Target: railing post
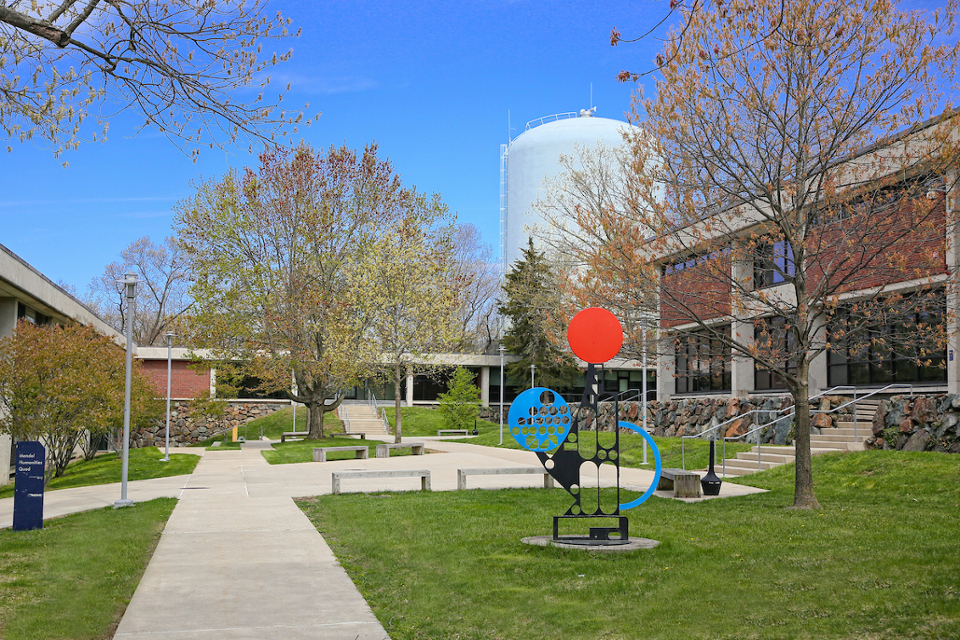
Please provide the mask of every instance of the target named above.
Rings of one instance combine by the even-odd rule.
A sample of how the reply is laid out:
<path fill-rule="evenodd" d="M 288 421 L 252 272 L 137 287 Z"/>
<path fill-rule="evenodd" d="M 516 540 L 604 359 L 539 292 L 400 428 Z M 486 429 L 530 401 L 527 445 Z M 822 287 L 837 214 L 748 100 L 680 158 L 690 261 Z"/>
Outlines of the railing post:
<path fill-rule="evenodd" d="M 857 394 L 857 390 L 854 389 L 853 417 L 854 427 L 854 432 L 855 442 L 859 441 L 858 440 L 858 413 Z"/>

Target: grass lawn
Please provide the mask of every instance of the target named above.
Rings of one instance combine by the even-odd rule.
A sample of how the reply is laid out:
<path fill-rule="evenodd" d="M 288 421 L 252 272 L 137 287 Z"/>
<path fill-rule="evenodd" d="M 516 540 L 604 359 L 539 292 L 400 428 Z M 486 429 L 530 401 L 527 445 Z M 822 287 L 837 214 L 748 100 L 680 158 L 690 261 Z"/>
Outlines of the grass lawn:
<path fill-rule="evenodd" d="M 110 638 L 137 586 L 156 545 L 164 525 L 177 502 L 170 498 L 162 498 L 121 509 L 106 508 L 47 520 L 41 530 L 25 532 L 0 529 L 0 636 L 6 640 L 61 640 Z"/>
<path fill-rule="evenodd" d="M 621 554 L 599 554 L 523 545 L 521 537 L 550 533 L 553 515 L 562 513 L 571 502 L 563 490 L 482 490 L 435 493 L 348 494 L 303 500 L 301 505 L 329 543 L 394 640 L 421 639 L 675 639 L 679 640 L 831 638 L 885 640 L 906 638 L 943 639 L 960 637 L 960 571 L 957 567 L 960 531 L 960 455 L 874 451 L 813 457 L 817 496 L 825 508 L 815 511 L 792 511 L 793 465 L 742 478 L 741 482 L 769 489 L 769 493 L 689 504 L 657 497 L 629 512 L 632 535 L 660 540 L 657 549 Z"/>
<path fill-rule="evenodd" d="M 376 456 L 376 445 L 380 442 L 373 440 L 363 440 L 351 437 L 333 437 L 324 439 L 304 440 L 281 443 L 274 443 L 271 450 L 261 452 L 269 464 L 282 464 L 308 462 L 312 462 L 313 448 L 318 447 L 350 446 L 367 445 L 370 459 Z M 328 454 L 327 460 L 355 459 L 355 452 L 334 452 Z M 407 455 L 412 455 L 410 449 L 400 449 L 391 452 L 391 457 Z"/>
<path fill-rule="evenodd" d="M 441 414 L 437 408 L 431 407 L 415 407 L 401 407 L 402 431 L 402 437 L 413 437 L 436 436 L 437 430 L 449 428 L 443 422 Z M 477 420 L 477 427 L 480 434 L 488 434 L 499 433 L 499 424 L 483 420 Z M 392 404 L 386 406 L 386 412 L 392 431 L 395 430 L 395 409 Z M 472 434 L 473 427 L 471 424 L 470 429 Z"/>
<path fill-rule="evenodd" d="M 681 468 L 683 458 L 686 462 L 685 469 L 702 469 L 707 467 L 709 455 L 709 441 L 695 439 L 687 439 L 683 441 L 684 452 L 681 456 L 681 438 L 672 438 L 653 437 L 660 452 L 663 468 Z M 643 438 L 639 435 L 621 433 L 620 438 L 621 466 L 643 468 Z M 488 446 L 499 446 L 499 424 L 494 430 L 482 430 L 480 436 L 456 440 L 460 442 Z M 753 445 L 738 443 L 727 443 L 726 452 L 727 458 L 735 458 L 738 451 L 748 451 Z M 522 449 L 509 432 L 509 428 L 504 424 L 503 447 L 514 449 Z M 614 436 L 613 432 L 600 432 L 600 441 L 606 446 L 612 446 Z M 648 464 L 646 468 L 653 468 L 654 462 L 652 452 L 648 449 Z M 717 462 L 720 462 L 722 452 L 718 442 L 717 454 Z M 580 440 L 589 436 L 583 433 Z"/>
<path fill-rule="evenodd" d="M 296 417 L 296 429 L 293 429 L 293 408 L 284 409 L 254 420 L 238 428 L 238 434 L 249 440 L 255 440 L 260 438 L 261 432 L 265 438 L 273 440 L 280 440 L 282 433 L 292 431 L 306 431 L 307 410 L 303 407 L 298 407 Z M 343 432 L 342 423 L 334 412 L 326 412 L 324 416 L 324 431 Z"/>
<path fill-rule="evenodd" d="M 199 456 L 191 454 L 182 454 L 170 453 L 170 462 L 160 462 L 164 452 L 154 447 L 129 449 L 128 481 L 191 474 L 199 461 Z M 99 454 L 92 461 L 79 461 L 71 464 L 66 468 L 64 477 L 50 479 L 46 491 L 60 489 L 120 482 L 122 461 L 115 452 Z M 12 497 L 14 493 L 14 483 L 0 488 L 0 498 Z"/>

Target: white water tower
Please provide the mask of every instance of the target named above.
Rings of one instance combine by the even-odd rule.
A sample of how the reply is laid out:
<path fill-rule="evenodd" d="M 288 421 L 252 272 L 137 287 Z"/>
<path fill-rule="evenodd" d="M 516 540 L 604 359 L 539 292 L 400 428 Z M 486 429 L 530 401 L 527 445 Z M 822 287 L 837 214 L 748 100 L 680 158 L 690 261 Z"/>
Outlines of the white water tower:
<path fill-rule="evenodd" d="M 635 128 L 626 122 L 593 116 L 596 108 L 592 109 L 553 115 L 528 122 L 525 131 L 507 144 L 501 145 L 501 195 L 500 202 L 501 224 L 501 268 L 506 272 L 519 257 L 527 244 L 530 233 L 525 227 L 531 228 L 537 224 L 543 224 L 541 216 L 531 207 L 543 193 L 545 180 L 551 179 L 562 173 L 560 155 L 576 156 L 576 146 L 591 147 L 601 142 L 612 149 L 624 145 L 623 131 Z M 538 246 L 536 237 L 533 242 Z"/>

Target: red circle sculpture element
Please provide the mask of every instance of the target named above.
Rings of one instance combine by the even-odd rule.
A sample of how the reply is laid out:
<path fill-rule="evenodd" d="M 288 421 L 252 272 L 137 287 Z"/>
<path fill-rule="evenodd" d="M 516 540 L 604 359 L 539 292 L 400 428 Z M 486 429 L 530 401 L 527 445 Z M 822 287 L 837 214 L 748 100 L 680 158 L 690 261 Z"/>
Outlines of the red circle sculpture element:
<path fill-rule="evenodd" d="M 592 307 L 583 310 L 576 314 L 569 324 L 568 331 L 568 342 L 574 354 L 588 363 L 598 364 L 607 362 L 618 354 L 623 342 L 623 331 L 620 323 L 613 313 L 601 308 Z"/>

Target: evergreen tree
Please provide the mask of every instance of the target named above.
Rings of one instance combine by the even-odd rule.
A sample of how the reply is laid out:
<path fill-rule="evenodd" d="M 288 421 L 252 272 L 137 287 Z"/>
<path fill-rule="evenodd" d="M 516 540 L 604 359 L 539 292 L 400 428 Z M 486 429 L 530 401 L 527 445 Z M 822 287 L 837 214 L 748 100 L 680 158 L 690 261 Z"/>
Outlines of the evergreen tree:
<path fill-rule="evenodd" d="M 532 239 L 506 276 L 499 308 L 500 315 L 507 319 L 507 327 L 503 337 L 503 343 L 508 353 L 519 356 L 520 360 L 506 365 L 506 373 L 516 380 L 530 380 L 530 365 L 535 365 L 535 386 L 562 387 L 570 385 L 576 378 L 579 371 L 571 355 L 560 347 L 565 325 L 561 312 L 560 296 L 555 277 L 542 253 L 535 250 Z"/>
<path fill-rule="evenodd" d="M 466 369 L 458 366 L 448 385 L 448 392 L 439 396 L 439 410 L 443 418 L 444 429 L 471 429 L 479 413 L 480 399 L 480 391 L 474 383 L 473 375 Z"/>

